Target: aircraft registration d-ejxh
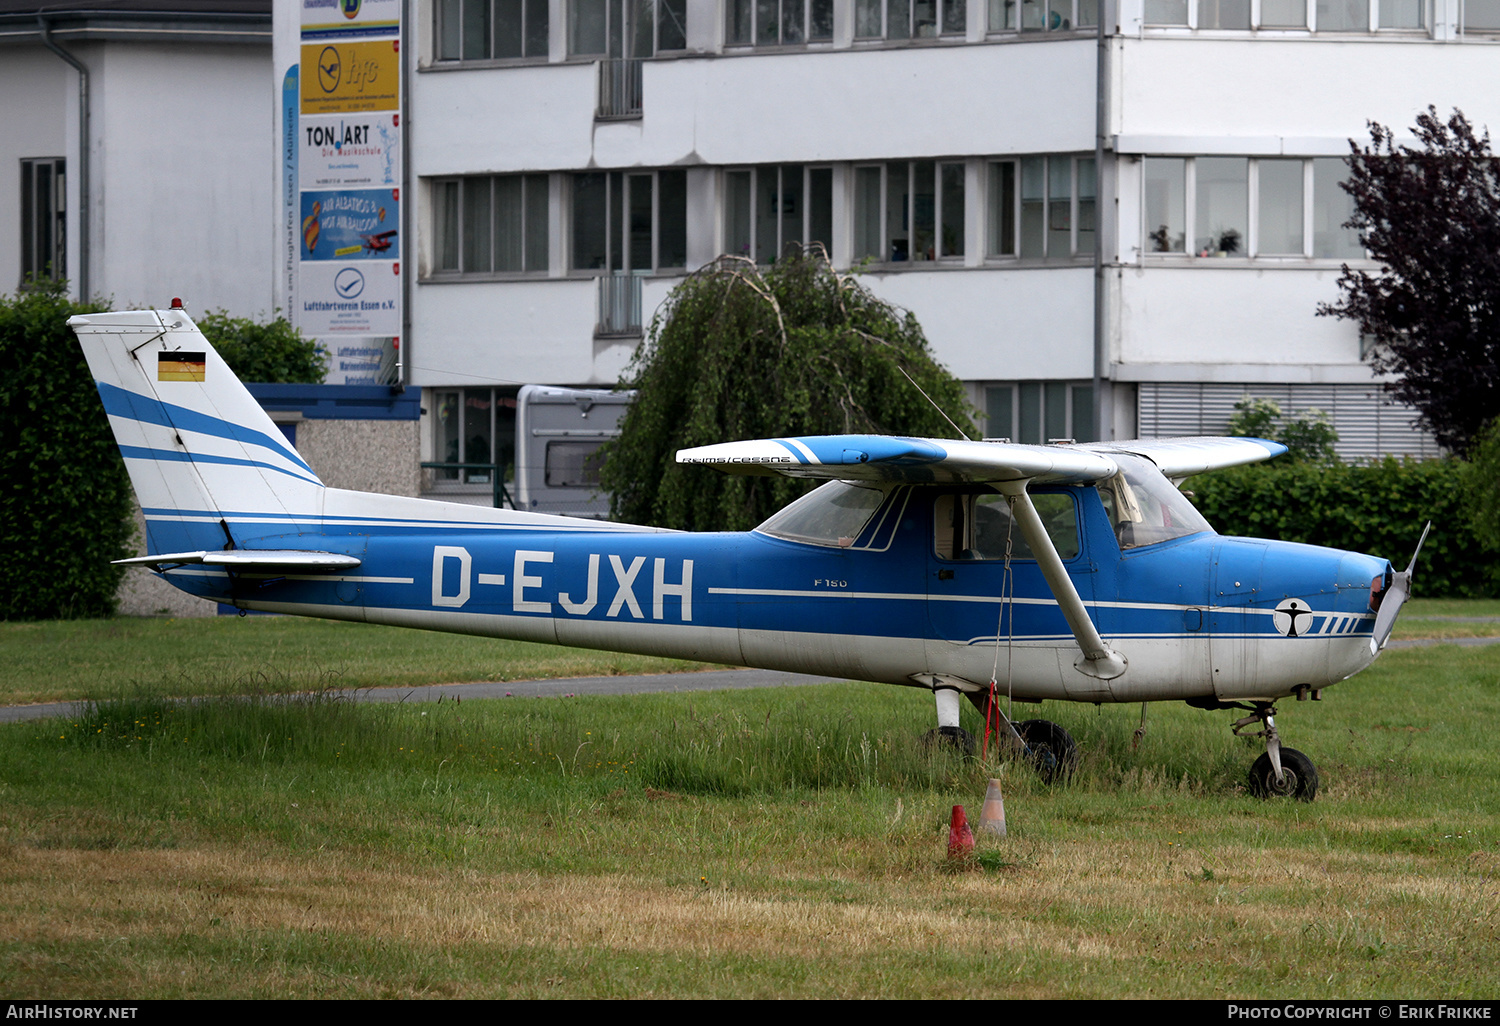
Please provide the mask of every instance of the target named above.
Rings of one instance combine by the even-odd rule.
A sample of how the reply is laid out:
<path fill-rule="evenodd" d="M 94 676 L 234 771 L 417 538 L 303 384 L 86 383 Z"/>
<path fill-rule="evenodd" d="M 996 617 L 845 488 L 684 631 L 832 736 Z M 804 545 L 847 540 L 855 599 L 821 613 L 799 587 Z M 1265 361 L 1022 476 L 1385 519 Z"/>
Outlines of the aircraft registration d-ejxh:
<path fill-rule="evenodd" d="M 1411 581 L 1382 558 L 1297 544 L 1218 536 L 1173 483 L 1194 473 L 1262 460 L 1285 451 L 1280 444 L 1238 437 L 1041 446 L 861 435 L 737 441 L 678 452 L 678 462 L 732 472 L 828 480 L 748 533 L 690 533 L 326 488 L 182 311 L 170 310 L 91 314 L 70 319 L 82 345 L 146 519 L 149 555 L 121 562 L 149 566 L 183 591 L 242 608 L 633 652 L 920 687 L 935 694 L 939 735 L 972 746 L 958 723 L 966 696 L 1049 776 L 1069 768 L 1075 747 L 1063 728 L 1039 719 L 1012 724 L 1002 700 L 1130 703 L 1175 700 L 1206 709 L 1246 709 L 1234 731 L 1256 726 L 1267 747 L 1250 772 L 1255 793 L 1313 798 L 1318 776 L 1309 758 L 1280 744 L 1273 717 L 1278 699 L 1311 697 L 1367 667 L 1384 646 Z"/>

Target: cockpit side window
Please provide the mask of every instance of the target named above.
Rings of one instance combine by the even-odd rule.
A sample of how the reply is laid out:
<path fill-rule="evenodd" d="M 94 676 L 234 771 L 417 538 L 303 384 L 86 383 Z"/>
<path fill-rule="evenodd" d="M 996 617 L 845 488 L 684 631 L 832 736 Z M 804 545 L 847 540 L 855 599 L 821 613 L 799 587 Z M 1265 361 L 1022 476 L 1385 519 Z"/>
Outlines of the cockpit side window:
<path fill-rule="evenodd" d="M 939 494 L 934 505 L 935 549 L 939 558 L 953 560 L 1005 560 L 1008 549 L 1011 560 L 1036 560 L 1018 525 L 1014 523 L 1007 498 L 991 488 L 981 492 Z M 1076 505 L 1067 491 L 1032 492 L 1031 498 L 1046 531 L 1062 560 L 1068 560 L 1077 556 L 1080 550 Z"/>
<path fill-rule="evenodd" d="M 1121 471 L 1097 486 L 1104 507 L 1122 549 L 1134 548 L 1206 531 L 1212 533 L 1212 528 L 1182 492 L 1168 481 L 1153 464 L 1139 457 L 1111 453 Z"/>

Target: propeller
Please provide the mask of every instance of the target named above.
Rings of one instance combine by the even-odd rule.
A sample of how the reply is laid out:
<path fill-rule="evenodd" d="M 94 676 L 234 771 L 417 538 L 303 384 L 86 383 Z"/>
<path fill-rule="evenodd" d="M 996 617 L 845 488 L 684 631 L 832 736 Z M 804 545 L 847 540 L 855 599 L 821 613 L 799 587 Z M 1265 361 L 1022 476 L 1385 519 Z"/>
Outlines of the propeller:
<path fill-rule="evenodd" d="M 1419 554 L 1431 527 L 1430 520 L 1425 527 L 1412 558 L 1406 570 L 1393 575 L 1393 582 L 1381 602 L 1377 615 L 1371 643 L 1373 656 L 1385 647 L 1403 604 L 1409 596 L 1412 577 Z"/>

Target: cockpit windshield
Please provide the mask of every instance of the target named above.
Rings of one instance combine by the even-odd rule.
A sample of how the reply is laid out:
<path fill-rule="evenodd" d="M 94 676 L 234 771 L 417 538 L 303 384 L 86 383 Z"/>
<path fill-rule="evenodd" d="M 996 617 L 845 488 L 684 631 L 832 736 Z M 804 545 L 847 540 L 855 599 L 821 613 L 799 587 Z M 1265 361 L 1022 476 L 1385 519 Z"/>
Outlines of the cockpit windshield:
<path fill-rule="evenodd" d="M 772 516 L 756 529 L 760 532 L 793 541 L 846 548 L 856 546 L 872 517 L 885 501 L 888 491 L 877 486 L 844 482 L 829 482 L 795 501 Z"/>
<path fill-rule="evenodd" d="M 1110 453 L 1121 469 L 1118 474 L 1098 484 L 1097 488 L 1122 549 L 1144 546 L 1213 529 L 1182 492 L 1171 484 L 1153 464 L 1143 458 L 1119 453 Z"/>

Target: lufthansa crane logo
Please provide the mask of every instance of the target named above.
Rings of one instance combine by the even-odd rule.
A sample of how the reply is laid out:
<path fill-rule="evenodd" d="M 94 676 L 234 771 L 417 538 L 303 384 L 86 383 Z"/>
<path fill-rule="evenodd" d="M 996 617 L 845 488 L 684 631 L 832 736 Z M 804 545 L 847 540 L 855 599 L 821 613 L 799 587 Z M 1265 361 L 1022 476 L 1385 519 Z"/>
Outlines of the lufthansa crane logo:
<path fill-rule="evenodd" d="M 325 93 L 332 92 L 338 87 L 341 77 L 341 64 L 338 50 L 331 46 L 325 46 L 318 59 L 317 68 L 319 85 Z"/>
<path fill-rule="evenodd" d="M 1273 622 L 1278 632 L 1286 637 L 1296 637 L 1304 635 L 1311 630 L 1314 611 L 1302 599 L 1286 599 L 1278 604 L 1273 614 Z"/>

